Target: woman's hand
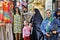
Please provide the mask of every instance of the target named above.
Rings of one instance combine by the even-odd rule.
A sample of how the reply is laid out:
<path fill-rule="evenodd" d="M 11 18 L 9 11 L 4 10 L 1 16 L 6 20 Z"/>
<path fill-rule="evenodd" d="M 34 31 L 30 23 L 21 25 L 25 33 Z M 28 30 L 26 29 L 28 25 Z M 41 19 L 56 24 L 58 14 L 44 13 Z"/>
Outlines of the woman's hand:
<path fill-rule="evenodd" d="M 32 26 L 32 23 L 29 23 L 29 26 Z"/>
<path fill-rule="evenodd" d="M 51 37 L 50 36 L 47 32 L 46 35 L 47 37 Z"/>

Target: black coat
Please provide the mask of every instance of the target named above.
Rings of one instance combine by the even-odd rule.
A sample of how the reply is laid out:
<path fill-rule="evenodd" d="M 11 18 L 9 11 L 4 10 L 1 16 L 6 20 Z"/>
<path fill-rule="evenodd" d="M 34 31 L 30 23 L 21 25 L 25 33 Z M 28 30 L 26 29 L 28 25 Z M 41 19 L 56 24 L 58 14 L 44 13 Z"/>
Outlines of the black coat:
<path fill-rule="evenodd" d="M 40 30 L 40 26 L 43 20 L 43 19 L 39 11 L 38 12 L 36 8 L 35 10 L 35 13 L 32 17 L 30 21 L 31 24 L 32 22 L 33 32 L 32 33 L 33 37 L 32 35 L 33 39 L 33 40 L 37 40 L 37 36 L 36 31 L 42 32 Z"/>

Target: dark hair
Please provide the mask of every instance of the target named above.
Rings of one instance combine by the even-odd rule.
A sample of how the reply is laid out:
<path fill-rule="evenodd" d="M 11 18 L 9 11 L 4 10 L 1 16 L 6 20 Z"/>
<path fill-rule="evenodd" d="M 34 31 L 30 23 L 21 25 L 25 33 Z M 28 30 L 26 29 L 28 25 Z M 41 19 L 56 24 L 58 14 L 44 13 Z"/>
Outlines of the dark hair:
<path fill-rule="evenodd" d="M 58 16 L 57 13 L 60 13 L 60 9 L 57 9 L 54 14 L 54 15 L 57 19 Z"/>
<path fill-rule="evenodd" d="M 33 16 L 33 21 L 32 19 L 33 24 L 36 23 L 40 23 L 41 24 L 43 19 L 41 14 L 39 10 L 35 8 L 35 10 L 34 8 L 35 14 Z"/>
<path fill-rule="evenodd" d="M 20 14 L 21 16 L 20 9 L 17 7 L 15 7 L 14 10 L 14 14 L 16 14 L 16 9 L 18 9 L 19 16 Z"/>
<path fill-rule="evenodd" d="M 42 16 L 40 12 L 36 7 L 34 10 L 35 12 L 34 17 L 37 18 L 41 18 L 40 21 L 42 18 Z"/>
<path fill-rule="evenodd" d="M 47 9 L 46 12 L 48 11 L 52 12 L 51 11 L 50 9 Z"/>
<path fill-rule="evenodd" d="M 27 10 L 27 6 L 24 6 L 22 3 L 22 7 L 26 8 Z"/>
<path fill-rule="evenodd" d="M 38 9 L 34 9 L 35 13 L 35 16 L 39 14 L 40 16 L 40 13 Z"/>
<path fill-rule="evenodd" d="M 57 13 L 60 13 L 60 10 L 57 10 Z"/>

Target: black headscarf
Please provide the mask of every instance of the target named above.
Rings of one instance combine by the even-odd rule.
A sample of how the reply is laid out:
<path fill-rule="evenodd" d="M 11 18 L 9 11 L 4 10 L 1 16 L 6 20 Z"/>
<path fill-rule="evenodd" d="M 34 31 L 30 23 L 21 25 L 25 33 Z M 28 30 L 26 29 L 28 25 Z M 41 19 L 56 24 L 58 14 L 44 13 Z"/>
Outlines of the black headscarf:
<path fill-rule="evenodd" d="M 34 17 L 34 18 L 37 23 L 39 23 L 37 22 L 42 23 L 43 18 L 42 18 L 41 14 L 38 9 L 34 9 L 35 12 Z"/>
<path fill-rule="evenodd" d="M 35 13 L 32 17 L 30 22 L 32 22 L 32 21 L 37 24 L 38 23 L 40 23 L 41 24 L 43 20 L 42 16 L 41 15 L 41 14 L 38 9 L 34 9 Z"/>
<path fill-rule="evenodd" d="M 30 21 L 30 23 L 34 24 L 32 25 L 33 29 L 32 35 L 33 39 L 33 40 L 37 40 L 38 39 L 37 36 L 37 32 L 36 32 L 37 30 L 40 34 L 41 33 L 40 26 L 43 20 L 43 19 L 38 9 L 34 9 L 35 13 L 32 17 Z"/>

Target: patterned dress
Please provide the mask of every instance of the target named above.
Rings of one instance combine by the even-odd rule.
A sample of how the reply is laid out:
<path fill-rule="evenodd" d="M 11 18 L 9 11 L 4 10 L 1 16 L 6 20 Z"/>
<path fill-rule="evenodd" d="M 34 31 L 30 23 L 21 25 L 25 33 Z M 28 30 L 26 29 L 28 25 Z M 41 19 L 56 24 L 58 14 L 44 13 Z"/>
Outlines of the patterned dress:
<path fill-rule="evenodd" d="M 14 15 L 14 33 L 21 33 L 21 16 L 19 14 L 15 14 L 17 15 Z"/>

